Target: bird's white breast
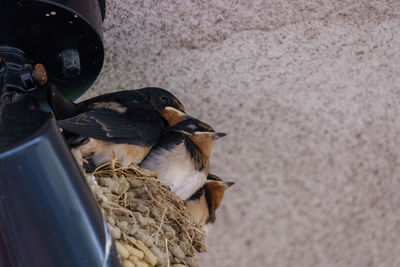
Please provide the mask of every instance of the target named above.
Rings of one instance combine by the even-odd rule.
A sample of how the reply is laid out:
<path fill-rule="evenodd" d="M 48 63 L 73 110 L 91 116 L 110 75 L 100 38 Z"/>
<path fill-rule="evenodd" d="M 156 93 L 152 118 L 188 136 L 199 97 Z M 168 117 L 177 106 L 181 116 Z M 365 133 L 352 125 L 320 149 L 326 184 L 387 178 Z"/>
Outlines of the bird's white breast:
<path fill-rule="evenodd" d="M 159 179 L 167 183 L 172 188 L 170 189 L 184 200 L 188 199 L 191 195 L 204 185 L 206 178 L 206 173 L 195 169 L 193 160 L 188 153 L 183 143 L 170 150 L 162 148 L 152 152 L 143 163 L 142 167 L 155 171 L 159 174 Z"/>

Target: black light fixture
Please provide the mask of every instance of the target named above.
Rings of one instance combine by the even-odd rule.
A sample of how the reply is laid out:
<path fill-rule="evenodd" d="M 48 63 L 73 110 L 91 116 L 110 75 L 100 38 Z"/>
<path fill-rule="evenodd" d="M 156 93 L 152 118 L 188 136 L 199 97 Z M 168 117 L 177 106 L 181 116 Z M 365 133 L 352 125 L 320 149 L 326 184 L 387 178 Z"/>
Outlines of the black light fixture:
<path fill-rule="evenodd" d="M 10 0 L 0 0 L 0 11 L 0 57 L 11 60 L 15 57 L 19 57 L 16 68 L 22 67 L 27 70 L 37 64 L 42 64 L 46 69 L 49 80 L 59 88 L 66 97 L 76 98 L 89 88 L 96 79 L 102 67 L 104 56 L 102 38 L 102 21 L 105 11 L 104 1 L 90 0 L 39 1 L 29 0 L 24 1 Z M 44 100 L 45 96 L 44 90 L 35 90 L 30 83 L 27 88 L 34 95 Z M 13 85 L 12 84 L 3 83 L 3 93 L 5 88 Z M 22 79 L 29 80 L 28 76 Z"/>
<path fill-rule="evenodd" d="M 0 0 L 0 234 L 0 266 L 120 266 L 116 251 L 104 219 L 90 190 L 61 134 L 51 113 L 46 112 L 43 108 L 46 104 L 46 89 L 51 85 L 57 86 L 65 96 L 71 99 L 77 98 L 91 86 L 99 74 L 103 63 L 102 23 L 105 13 L 105 2 L 100 0 L 20 0 Z"/>

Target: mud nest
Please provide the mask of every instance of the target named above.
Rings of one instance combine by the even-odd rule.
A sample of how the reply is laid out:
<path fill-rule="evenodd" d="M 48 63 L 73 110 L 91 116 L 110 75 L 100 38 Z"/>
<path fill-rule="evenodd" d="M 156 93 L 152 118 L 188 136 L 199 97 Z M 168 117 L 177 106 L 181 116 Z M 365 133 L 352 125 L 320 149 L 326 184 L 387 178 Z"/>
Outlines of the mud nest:
<path fill-rule="evenodd" d="M 179 197 L 166 188 L 153 172 L 133 167 L 122 167 L 114 161 L 100 166 L 92 173 L 86 173 L 82 167 L 84 160 L 78 151 L 72 151 L 85 176 L 87 181 L 105 217 L 116 246 L 120 259 L 124 267 L 167 266 L 177 267 L 182 266 L 198 266 L 196 255 L 206 251 L 204 240 L 205 234 L 201 228 L 194 224 L 183 203 Z"/>

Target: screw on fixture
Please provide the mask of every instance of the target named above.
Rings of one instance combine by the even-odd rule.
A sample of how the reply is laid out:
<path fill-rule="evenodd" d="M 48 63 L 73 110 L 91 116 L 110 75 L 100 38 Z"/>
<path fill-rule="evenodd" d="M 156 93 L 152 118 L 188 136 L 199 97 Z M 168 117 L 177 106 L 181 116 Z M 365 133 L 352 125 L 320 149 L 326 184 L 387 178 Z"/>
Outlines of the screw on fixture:
<path fill-rule="evenodd" d="M 62 62 L 63 71 L 63 75 L 67 77 L 75 77 L 79 75 L 81 70 L 79 52 L 75 49 L 64 49 L 60 54 L 60 55 Z"/>
<path fill-rule="evenodd" d="M 43 64 L 36 64 L 34 67 L 33 75 L 37 81 L 40 85 L 44 85 L 47 81 L 47 73 L 45 67 L 44 68 Z"/>

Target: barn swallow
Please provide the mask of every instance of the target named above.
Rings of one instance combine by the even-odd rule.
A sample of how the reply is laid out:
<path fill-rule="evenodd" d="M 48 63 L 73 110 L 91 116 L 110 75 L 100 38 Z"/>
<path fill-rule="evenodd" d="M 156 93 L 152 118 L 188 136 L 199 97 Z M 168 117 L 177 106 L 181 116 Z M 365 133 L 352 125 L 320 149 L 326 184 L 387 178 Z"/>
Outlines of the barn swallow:
<path fill-rule="evenodd" d="M 119 113 L 125 113 L 129 107 L 141 104 L 149 105 L 159 112 L 167 121 L 173 124 L 173 117 L 165 107 L 170 107 L 178 110 L 184 113 L 185 109 L 182 103 L 171 93 L 164 89 L 155 87 L 148 87 L 132 90 L 126 90 L 100 95 L 83 101 L 79 103 L 75 103 L 68 99 L 64 98 L 58 88 L 53 85 L 49 85 L 47 92 L 47 100 L 53 111 L 57 120 L 66 119 L 88 111 L 95 110 L 103 108 L 112 110 Z"/>
<path fill-rule="evenodd" d="M 188 199 L 192 194 L 204 185 L 209 169 L 209 160 L 211 152 L 216 140 L 226 135 L 225 133 L 220 133 L 216 132 L 208 125 L 192 117 L 180 122 L 168 129 L 166 133 L 162 135 L 160 140 L 143 160 L 139 166 L 143 168 L 157 172 L 159 179 L 165 182 L 170 186 L 171 190 L 184 200 Z"/>
<path fill-rule="evenodd" d="M 92 160 L 96 166 L 111 160 L 115 157 L 124 166 L 140 163 L 153 146 L 157 143 L 161 135 L 167 128 L 188 117 L 184 112 L 184 108 L 180 101 L 172 94 L 164 89 L 151 87 L 134 90 L 129 90 L 101 95 L 76 104 L 69 100 L 64 98 L 55 86 L 50 86 L 48 93 L 48 101 L 54 112 L 59 127 L 63 129 L 63 133 L 71 147 L 77 147 L 83 155 L 93 154 Z"/>
<path fill-rule="evenodd" d="M 216 216 L 215 212 L 219 207 L 223 198 L 225 190 L 234 184 L 234 182 L 225 182 L 217 176 L 210 174 L 207 176 L 207 180 L 203 187 L 196 191 L 189 199 L 184 202 L 190 214 L 194 220 L 196 224 L 203 227 L 207 232 L 214 222 L 215 222 Z"/>

